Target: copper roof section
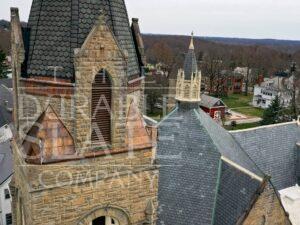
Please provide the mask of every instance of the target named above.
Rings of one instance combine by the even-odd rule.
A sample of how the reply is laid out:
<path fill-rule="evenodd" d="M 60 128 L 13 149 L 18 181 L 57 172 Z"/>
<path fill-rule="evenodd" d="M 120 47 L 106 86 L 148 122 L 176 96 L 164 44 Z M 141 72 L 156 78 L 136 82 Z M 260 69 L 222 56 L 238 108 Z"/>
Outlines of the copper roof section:
<path fill-rule="evenodd" d="M 67 129 L 54 111 L 50 105 L 42 114 L 32 127 L 28 133 L 23 144 L 23 150 L 26 156 L 26 161 L 30 163 L 38 164 L 42 164 L 52 162 L 59 161 L 74 157 L 76 153 L 73 139 L 71 135 Z"/>
<path fill-rule="evenodd" d="M 132 101 L 129 108 L 127 116 L 126 129 L 126 144 L 128 147 L 133 149 L 146 146 L 152 147 L 152 141 L 148 132 L 145 126 L 143 118 L 134 102 Z"/>

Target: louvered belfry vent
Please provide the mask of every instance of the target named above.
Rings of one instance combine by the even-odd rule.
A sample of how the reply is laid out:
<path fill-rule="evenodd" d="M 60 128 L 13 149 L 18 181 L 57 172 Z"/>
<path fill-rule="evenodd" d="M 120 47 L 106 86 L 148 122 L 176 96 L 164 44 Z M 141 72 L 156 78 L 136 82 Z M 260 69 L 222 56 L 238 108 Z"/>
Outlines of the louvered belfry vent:
<path fill-rule="evenodd" d="M 101 70 L 95 77 L 95 79 L 92 85 L 92 108 L 91 112 L 92 124 L 92 131 L 91 138 L 93 145 L 106 145 L 111 143 L 111 114 L 112 92 L 112 87 L 110 79 L 108 74 L 105 70 Z"/>

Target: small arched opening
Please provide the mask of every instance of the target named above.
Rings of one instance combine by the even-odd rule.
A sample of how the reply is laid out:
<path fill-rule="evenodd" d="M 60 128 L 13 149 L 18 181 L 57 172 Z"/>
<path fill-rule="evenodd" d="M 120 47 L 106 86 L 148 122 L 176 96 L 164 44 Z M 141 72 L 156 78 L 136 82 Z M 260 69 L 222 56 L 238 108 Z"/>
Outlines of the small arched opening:
<path fill-rule="evenodd" d="M 104 216 L 97 218 L 92 221 L 92 225 L 119 225 L 119 224 L 118 220 L 109 216 Z"/>
<path fill-rule="evenodd" d="M 91 113 L 92 130 L 91 135 L 91 140 L 93 145 L 98 146 L 108 145 L 111 144 L 111 117 L 112 95 L 112 83 L 109 75 L 106 70 L 102 69 L 96 75 L 92 85 Z"/>
<path fill-rule="evenodd" d="M 87 215 L 86 215 L 81 218 L 78 222 L 77 225 L 131 225 L 128 214 L 123 210 L 121 208 L 111 207 L 102 207 L 91 210 Z"/>

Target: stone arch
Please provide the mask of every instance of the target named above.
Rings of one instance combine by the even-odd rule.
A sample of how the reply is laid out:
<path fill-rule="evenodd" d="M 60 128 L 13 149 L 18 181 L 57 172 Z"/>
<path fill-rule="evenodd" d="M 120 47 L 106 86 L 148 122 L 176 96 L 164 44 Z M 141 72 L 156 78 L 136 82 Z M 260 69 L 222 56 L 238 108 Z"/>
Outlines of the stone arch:
<path fill-rule="evenodd" d="M 106 217 L 108 216 L 114 218 L 118 221 L 120 225 L 131 225 L 130 218 L 128 214 L 122 209 L 118 207 L 110 206 L 106 206 L 108 207 L 98 207 L 90 211 L 90 212 L 80 219 L 77 225 L 91 225 L 93 220 L 94 220 L 101 217 Z"/>
<path fill-rule="evenodd" d="M 105 69 L 100 69 L 95 75 L 92 83 L 91 98 L 91 125 L 92 123 L 91 130 L 91 139 L 94 145 L 107 145 L 111 144 L 112 140 L 112 129 L 113 131 L 112 124 L 113 124 L 112 119 L 112 109 L 114 96 L 113 95 L 113 80 L 109 72 Z"/>

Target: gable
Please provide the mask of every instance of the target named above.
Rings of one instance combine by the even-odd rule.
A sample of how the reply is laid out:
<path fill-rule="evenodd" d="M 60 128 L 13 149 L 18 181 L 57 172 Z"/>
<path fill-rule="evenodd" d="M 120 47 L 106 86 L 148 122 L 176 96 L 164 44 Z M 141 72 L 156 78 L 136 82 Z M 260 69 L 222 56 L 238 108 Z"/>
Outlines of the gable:
<path fill-rule="evenodd" d="M 43 163 L 48 163 L 67 159 L 75 155 L 75 147 L 73 139 L 69 132 L 62 122 L 58 117 L 50 105 L 42 114 L 32 127 L 25 138 L 23 145 L 23 150 L 26 155 L 27 162 L 40 164 Z"/>
<path fill-rule="evenodd" d="M 248 212 L 248 213 L 245 218 L 241 220 L 241 224 L 245 225 L 262 224 L 278 224 L 291 225 L 291 223 L 286 212 L 285 211 L 277 194 L 274 188 L 271 184 L 272 183 L 268 183 L 262 191 Z"/>
<path fill-rule="evenodd" d="M 226 105 L 220 100 L 219 100 L 212 106 L 217 107 L 221 107 Z"/>

